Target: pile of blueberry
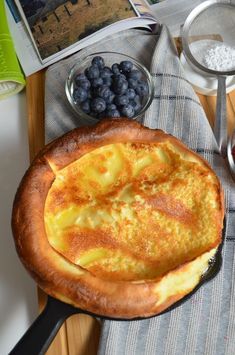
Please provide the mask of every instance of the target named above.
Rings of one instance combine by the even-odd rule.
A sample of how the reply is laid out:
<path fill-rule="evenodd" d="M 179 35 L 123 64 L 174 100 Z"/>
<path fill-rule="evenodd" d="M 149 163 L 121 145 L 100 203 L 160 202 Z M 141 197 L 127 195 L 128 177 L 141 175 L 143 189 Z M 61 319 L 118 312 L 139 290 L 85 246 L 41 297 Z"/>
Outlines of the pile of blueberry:
<path fill-rule="evenodd" d="M 133 63 L 129 60 L 125 60 L 114 64 L 110 67 L 106 66 L 103 57 L 99 56 L 95 56 L 92 60 L 91 65 L 86 68 L 85 72 L 77 75 L 74 80 L 75 84 L 73 95 L 74 102 L 79 105 L 80 109 L 87 114 L 93 117 L 98 118 L 108 117 L 113 118 L 124 117 L 131 118 L 140 112 L 144 98 L 149 94 L 149 90 L 147 82 L 143 79 L 143 75 L 139 70 L 135 69 Z"/>

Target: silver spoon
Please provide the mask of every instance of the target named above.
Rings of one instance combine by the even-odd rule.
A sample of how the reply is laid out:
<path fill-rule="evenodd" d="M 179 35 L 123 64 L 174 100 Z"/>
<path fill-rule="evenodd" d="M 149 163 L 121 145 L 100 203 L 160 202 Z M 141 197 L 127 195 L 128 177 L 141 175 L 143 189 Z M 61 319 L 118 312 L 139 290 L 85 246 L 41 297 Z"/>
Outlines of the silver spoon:
<path fill-rule="evenodd" d="M 234 157 L 232 153 L 233 147 L 235 144 L 235 128 L 233 132 L 229 137 L 227 130 L 227 121 L 226 98 L 226 77 L 220 76 L 218 78 L 217 103 L 216 101 L 216 113 L 214 129 L 214 133 L 219 149 L 220 154 L 225 160 L 228 166 L 231 176 L 235 182 L 235 164 Z"/>
<path fill-rule="evenodd" d="M 231 175 L 234 181 L 235 181 L 235 163 L 234 158 L 232 152 L 233 147 L 235 140 L 235 129 L 232 134 L 229 138 L 228 140 L 227 151 L 227 157 L 228 163 L 230 170 Z"/>

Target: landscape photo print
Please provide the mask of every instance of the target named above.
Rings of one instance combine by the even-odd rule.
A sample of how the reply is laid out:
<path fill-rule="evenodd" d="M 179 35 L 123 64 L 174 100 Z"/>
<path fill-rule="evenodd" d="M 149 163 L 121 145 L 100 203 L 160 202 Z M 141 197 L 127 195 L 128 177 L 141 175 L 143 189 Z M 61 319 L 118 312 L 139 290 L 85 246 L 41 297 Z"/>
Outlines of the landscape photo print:
<path fill-rule="evenodd" d="M 42 60 L 47 58 L 74 44 L 104 27 L 121 20 L 136 16 L 135 10 L 129 0 L 117 0 L 113 1 L 107 0 L 32 0 L 19 0 L 39 53 Z"/>

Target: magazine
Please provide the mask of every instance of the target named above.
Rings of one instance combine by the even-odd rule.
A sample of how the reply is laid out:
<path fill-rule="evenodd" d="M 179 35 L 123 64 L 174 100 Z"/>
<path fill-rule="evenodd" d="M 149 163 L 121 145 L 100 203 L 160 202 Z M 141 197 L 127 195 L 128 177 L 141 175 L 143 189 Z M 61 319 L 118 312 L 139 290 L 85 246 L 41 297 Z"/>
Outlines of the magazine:
<path fill-rule="evenodd" d="M 153 25 L 157 23 L 165 23 L 169 28 L 173 36 L 179 36 L 181 26 L 192 9 L 204 0 L 105 0 L 69 0 L 5 0 L 9 27 L 14 43 L 15 49 L 23 70 L 26 76 L 38 71 L 63 58 L 95 42 L 109 34 L 130 28 L 140 27 L 145 28 L 154 28 Z M 53 36 L 57 36 L 55 42 Z M 89 12 L 89 16 L 85 15 Z"/>
<path fill-rule="evenodd" d="M 117 0 L 113 1 L 107 0 L 16 0 L 16 1 L 6 0 L 11 14 L 10 26 L 18 57 L 26 76 L 47 66 L 103 38 L 109 34 L 115 33 L 126 29 L 139 27 L 148 28 L 152 25 L 156 25 L 156 19 L 152 13 L 150 8 L 145 1 Z M 17 26 L 17 30 L 13 28 L 13 18 Z"/>

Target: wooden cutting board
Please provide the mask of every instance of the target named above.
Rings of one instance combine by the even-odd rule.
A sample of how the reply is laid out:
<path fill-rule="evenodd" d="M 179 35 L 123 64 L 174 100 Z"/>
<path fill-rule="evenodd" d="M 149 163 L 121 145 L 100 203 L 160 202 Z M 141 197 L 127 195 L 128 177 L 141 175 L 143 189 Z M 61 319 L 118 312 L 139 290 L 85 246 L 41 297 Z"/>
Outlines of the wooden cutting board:
<path fill-rule="evenodd" d="M 56 337 L 47 351 L 47 355 L 91 355 L 96 354 L 98 346 L 100 330 L 99 324 L 97 320 L 87 315 L 74 315 L 65 322 L 60 329 Z M 30 160 L 31 162 L 35 156 L 44 145 L 44 85 L 45 71 L 43 70 L 28 77 L 26 81 L 26 93 L 28 117 L 28 134 Z M 39 307 L 39 311 L 41 311 L 45 305 L 46 301 L 46 294 L 38 288 Z"/>
<path fill-rule="evenodd" d="M 99 342 L 100 326 L 97 320 L 87 315 L 74 315 L 65 322 L 50 347 L 47 353 L 49 355 L 92 355 L 97 353 L 98 344 Z M 45 71 L 41 71 L 28 77 L 26 89 L 28 114 L 28 133 L 30 160 L 32 160 L 40 149 L 44 146 L 44 85 Z M 216 97 L 198 95 L 207 117 L 212 127 L 214 121 L 216 109 Z M 227 95 L 227 106 L 228 128 L 230 133 L 235 126 L 235 90 Z M 39 292 L 39 309 L 41 310 L 45 304 L 46 296 L 40 289 Z"/>

